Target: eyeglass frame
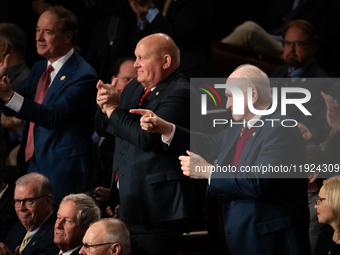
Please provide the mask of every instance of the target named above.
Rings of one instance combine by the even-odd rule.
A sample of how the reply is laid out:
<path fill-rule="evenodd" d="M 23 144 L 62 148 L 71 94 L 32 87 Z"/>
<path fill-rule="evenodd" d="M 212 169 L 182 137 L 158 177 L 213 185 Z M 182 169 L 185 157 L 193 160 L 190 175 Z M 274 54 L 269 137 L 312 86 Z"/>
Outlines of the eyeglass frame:
<path fill-rule="evenodd" d="M 114 243 L 103 243 L 99 244 L 89 245 L 85 243 L 86 244 L 82 243 L 82 247 L 85 247 L 83 248 L 87 250 L 85 251 L 90 253 L 90 249 L 91 247 L 95 247 L 109 244 L 116 244 Z"/>
<path fill-rule="evenodd" d="M 326 200 L 326 198 L 323 198 L 319 196 L 316 196 L 315 199 L 315 204 L 318 205 L 324 200 Z"/>
<path fill-rule="evenodd" d="M 36 200 L 41 198 L 44 197 L 49 196 L 47 195 L 42 195 L 42 196 L 34 198 L 25 198 L 22 200 L 17 199 L 13 199 L 12 203 L 15 208 L 16 206 L 16 208 L 20 206 L 21 205 L 26 206 L 24 207 L 28 208 L 32 207 Z M 26 204 L 30 199 L 32 203 L 33 204 L 28 205 Z M 21 202 L 17 205 L 16 204 L 17 202 Z"/>
<path fill-rule="evenodd" d="M 281 42 L 284 48 L 286 45 L 287 47 L 293 45 L 295 46 L 293 47 L 301 48 L 305 47 L 307 45 L 312 45 L 316 43 L 310 42 L 310 43 L 299 41 L 295 41 L 291 42 L 286 40 L 282 40 Z"/>

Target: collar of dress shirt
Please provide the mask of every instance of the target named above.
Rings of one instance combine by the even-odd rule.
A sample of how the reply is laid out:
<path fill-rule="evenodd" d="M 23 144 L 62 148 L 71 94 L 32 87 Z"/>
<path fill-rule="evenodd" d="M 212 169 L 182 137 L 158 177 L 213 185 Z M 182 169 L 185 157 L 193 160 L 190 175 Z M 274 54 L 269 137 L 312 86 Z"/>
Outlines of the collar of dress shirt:
<path fill-rule="evenodd" d="M 1 199 L 8 187 L 8 185 L 7 183 L 4 189 L 0 194 L 0 199 Z"/>
<path fill-rule="evenodd" d="M 73 249 L 66 252 L 61 251 L 60 249 L 59 254 L 60 255 L 61 254 L 65 255 L 69 255 L 73 253 L 71 252 L 73 252 L 77 249 L 81 247 L 80 245 L 78 246 Z"/>
<path fill-rule="evenodd" d="M 74 48 L 72 48 L 68 53 L 57 60 L 53 63 L 52 64 L 52 65 L 54 69 L 51 73 L 50 75 L 51 77 L 51 81 L 50 85 L 52 83 L 55 77 L 59 71 L 66 62 L 72 55 L 74 52 Z M 47 66 L 51 64 L 50 61 L 48 61 Z"/>
<path fill-rule="evenodd" d="M 40 228 L 47 220 L 52 214 L 54 212 L 50 212 L 52 213 L 47 217 L 45 219 L 39 227 L 32 231 L 29 231 L 31 238 L 32 239 L 34 235 L 38 232 Z"/>
<path fill-rule="evenodd" d="M 306 68 L 299 68 L 294 70 L 290 73 L 291 77 L 291 81 L 294 82 L 299 78 L 301 74 L 304 70 Z"/>

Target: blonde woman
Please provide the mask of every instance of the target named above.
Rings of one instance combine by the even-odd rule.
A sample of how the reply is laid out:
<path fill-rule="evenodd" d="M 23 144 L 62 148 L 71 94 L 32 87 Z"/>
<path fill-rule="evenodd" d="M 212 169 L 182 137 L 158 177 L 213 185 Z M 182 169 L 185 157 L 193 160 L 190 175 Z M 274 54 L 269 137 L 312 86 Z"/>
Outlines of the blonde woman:
<path fill-rule="evenodd" d="M 319 237 L 313 255 L 331 255 L 340 254 L 340 193 L 340 176 L 336 176 L 331 178 L 324 181 L 322 186 L 319 192 L 319 196 L 315 198 L 318 220 L 321 223 L 331 225 L 323 231 L 322 231 Z"/>

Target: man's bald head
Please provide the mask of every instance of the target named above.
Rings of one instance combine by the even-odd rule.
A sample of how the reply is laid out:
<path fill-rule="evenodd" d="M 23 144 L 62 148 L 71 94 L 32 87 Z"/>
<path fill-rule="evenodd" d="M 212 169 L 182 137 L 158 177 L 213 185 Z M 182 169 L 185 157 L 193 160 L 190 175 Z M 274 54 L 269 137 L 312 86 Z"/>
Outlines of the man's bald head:
<path fill-rule="evenodd" d="M 145 37 L 139 41 L 136 47 L 135 53 L 136 57 L 135 68 L 137 68 L 138 74 L 137 80 L 142 83 L 144 87 L 149 88 L 154 86 L 166 78 L 174 71 L 179 67 L 180 59 L 180 51 L 175 43 L 168 35 L 160 33 L 156 33 Z"/>

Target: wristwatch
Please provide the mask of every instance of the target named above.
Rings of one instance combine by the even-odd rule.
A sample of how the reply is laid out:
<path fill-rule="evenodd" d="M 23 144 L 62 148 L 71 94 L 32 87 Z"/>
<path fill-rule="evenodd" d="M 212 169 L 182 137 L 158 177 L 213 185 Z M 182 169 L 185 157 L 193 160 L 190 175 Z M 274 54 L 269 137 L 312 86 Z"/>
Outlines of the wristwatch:
<path fill-rule="evenodd" d="M 6 106 L 13 97 L 14 93 L 15 92 L 13 92 L 10 98 L 8 98 L 4 100 L 5 104 Z"/>

